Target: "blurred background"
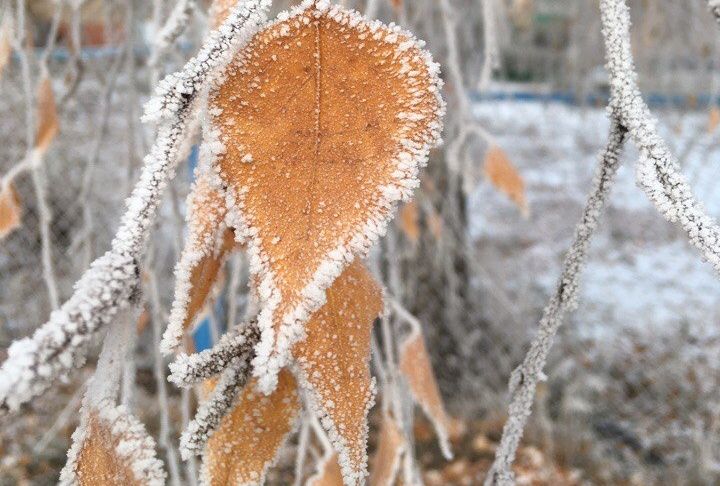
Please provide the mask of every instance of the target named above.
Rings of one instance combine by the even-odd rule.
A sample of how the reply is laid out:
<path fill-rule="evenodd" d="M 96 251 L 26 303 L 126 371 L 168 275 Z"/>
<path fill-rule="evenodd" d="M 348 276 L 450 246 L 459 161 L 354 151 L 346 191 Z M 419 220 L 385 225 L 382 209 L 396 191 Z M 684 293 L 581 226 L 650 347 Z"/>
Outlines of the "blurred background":
<path fill-rule="evenodd" d="M 401 207 L 388 233 L 369 257 L 391 295 L 422 322 L 447 407 L 457 419 L 456 460 L 443 464 L 430 441 L 418 444 L 426 484 L 480 484 L 481 471 L 488 466 L 505 417 L 509 374 L 522 360 L 545 305 L 553 291 L 609 127 L 604 106 L 608 97 L 597 0 L 350 0 L 343 3 L 382 21 L 395 21 L 421 38 L 442 66 L 448 105 L 443 146 L 433 152 L 415 201 Z M 199 48 L 208 29 L 208 0 L 3 0 L 0 15 L 0 177 L 12 179 L 12 205 L 20 220 L 0 240 L 0 361 L 11 341 L 31 334 L 72 291 L 72 285 L 92 261 L 108 247 L 155 131 L 138 120 L 156 80 L 180 67 Z M 682 232 L 659 216 L 634 182 L 637 152 L 629 146 L 583 278 L 579 307 L 568 319 L 552 352 L 520 458 L 526 485 L 720 485 L 720 281 L 688 244 Z M 660 129 L 709 214 L 720 217 L 720 98 L 720 33 L 703 0 L 630 0 L 633 45 L 642 92 L 660 121 Z M 0 419 L 0 485 L 54 485 L 65 458 L 91 362 L 83 372 L 34 404 L 20 418 Z M 158 427 L 152 326 L 162 326 L 173 296 L 173 269 L 183 245 L 185 202 L 197 156 L 195 150 L 180 167 L 161 210 L 147 263 L 162 299 L 163 311 L 139 324 L 131 404 L 151 430 Z M 198 327 L 196 340 L 207 339 L 209 325 L 243 313 L 246 263 L 240 254 L 231 263 L 229 272 L 241 276 L 240 293 L 230 299 L 224 287 Z M 13 174 L 33 150 L 32 139 L 48 93 L 43 81 L 50 80 L 59 130 L 40 163 Z M 158 58 L 156 34 L 178 3 L 187 3 L 191 18 L 185 32 Z M 182 396 L 170 386 L 175 435 L 182 427 Z M 274 1 L 273 13 L 289 7 L 292 2 Z M 499 163 L 504 177 L 492 176 Z"/>

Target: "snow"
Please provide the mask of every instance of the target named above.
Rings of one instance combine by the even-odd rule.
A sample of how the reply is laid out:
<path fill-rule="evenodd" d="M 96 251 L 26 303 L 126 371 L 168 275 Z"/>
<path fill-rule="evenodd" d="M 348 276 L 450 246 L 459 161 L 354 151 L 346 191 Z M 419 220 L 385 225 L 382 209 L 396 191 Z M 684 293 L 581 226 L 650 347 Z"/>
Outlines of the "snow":
<path fill-rule="evenodd" d="M 596 153 L 603 145 L 610 123 L 604 109 L 551 104 L 514 102 L 484 102 L 474 105 L 473 111 L 518 168 L 525 181 L 531 216 L 526 220 L 521 217 L 508 199 L 477 177 L 475 186 L 470 187 L 470 233 L 485 255 L 491 254 L 501 259 L 495 263 L 507 280 L 503 285 L 511 291 L 530 296 L 530 300 L 517 304 L 540 308 L 555 286 L 562 257 L 567 247 L 594 170 Z M 627 330 L 645 335 L 673 333 L 686 322 L 698 323 L 708 334 L 717 335 L 716 323 L 720 301 L 720 284 L 713 270 L 689 244 L 683 232 L 663 220 L 643 192 L 636 186 L 634 166 L 639 156 L 638 150 L 629 143 L 609 199 L 609 206 L 590 251 L 588 266 L 581 281 L 580 306 L 573 316 L 571 326 L 583 337 L 605 341 Z M 710 215 L 720 215 L 720 195 L 715 182 L 720 179 L 720 148 L 717 134 L 706 134 L 707 113 L 703 111 L 686 113 L 663 111 L 658 129 L 676 154 L 684 154 L 680 164 Z M 501 254 L 504 247 L 518 241 L 527 247 Z M 480 256 L 482 262 L 493 261 Z"/>

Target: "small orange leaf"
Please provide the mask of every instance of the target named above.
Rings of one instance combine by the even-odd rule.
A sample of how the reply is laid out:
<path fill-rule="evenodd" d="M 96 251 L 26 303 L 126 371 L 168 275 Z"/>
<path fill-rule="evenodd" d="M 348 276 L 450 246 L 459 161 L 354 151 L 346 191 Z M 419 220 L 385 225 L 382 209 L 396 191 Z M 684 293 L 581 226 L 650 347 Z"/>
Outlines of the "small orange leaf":
<path fill-rule="evenodd" d="M 193 322 L 206 303 L 209 296 L 216 283 L 228 255 L 236 245 L 234 230 L 225 226 L 226 205 L 224 196 L 221 191 L 213 187 L 208 174 L 201 172 L 188 198 L 188 235 L 176 273 L 175 296 L 168 325 L 161 344 L 162 352 L 169 353 L 180 345 L 183 333 Z"/>
<path fill-rule="evenodd" d="M 433 373 L 431 364 L 422 333 L 418 330 L 413 330 L 402 343 L 400 351 L 400 370 L 406 378 L 411 391 L 415 399 L 432 422 L 438 436 L 443 453 L 448 459 L 452 456 L 448 439 L 448 431 L 451 422 L 445 410 L 438 386 Z"/>
<path fill-rule="evenodd" d="M 392 486 L 395 482 L 400 465 L 400 459 L 406 448 L 406 443 L 402 432 L 390 414 L 386 413 L 383 418 L 378 441 L 378 447 L 374 457 L 372 472 L 370 479 L 370 486 Z"/>
<path fill-rule="evenodd" d="M 223 23 L 230 13 L 230 9 L 238 5 L 238 0 L 213 0 L 208 12 L 211 23 L 211 29 L 216 29 Z"/>
<path fill-rule="evenodd" d="M 54 92 L 50 78 L 46 75 L 40 82 L 38 94 L 38 118 L 39 122 L 36 137 L 36 146 L 43 155 L 46 152 L 50 144 L 56 136 L 59 129 Z"/>
<path fill-rule="evenodd" d="M 272 463 L 294 427 L 300 408 L 299 396 L 295 379 L 287 369 L 282 369 L 278 377 L 278 385 L 271 395 L 265 395 L 256 391 L 257 379 L 250 380 L 237 400 L 235 407 L 222 421 L 209 440 L 205 450 L 201 472 L 201 485 L 206 486 L 239 486 L 262 485 L 267 470 Z"/>
<path fill-rule="evenodd" d="M 399 220 L 401 228 L 406 237 L 414 243 L 418 242 L 420 235 L 418 205 L 415 199 L 401 206 Z"/>
<path fill-rule="evenodd" d="M 343 476 L 342 476 L 337 454 L 329 454 L 320 462 L 317 473 L 310 477 L 307 482 L 307 486 L 343 486 Z"/>
<path fill-rule="evenodd" d="M 4 239 L 6 236 L 21 225 L 22 202 L 17 191 L 11 182 L 2 190 L 0 190 L 0 240 Z"/>
<path fill-rule="evenodd" d="M 12 51 L 11 36 L 12 38 L 11 26 L 8 15 L 6 17 L 0 26 L 0 78 L 2 75 L 5 68 L 9 62 L 11 57 Z"/>
<path fill-rule="evenodd" d="M 310 401 L 325 428 L 339 456 L 343 474 L 348 485 L 355 484 L 365 478 L 367 467 L 367 414 L 373 402 L 374 386 L 369 367 L 370 353 L 370 338 L 373 321 L 382 311 L 382 297 L 380 288 L 361 261 L 355 259 L 326 291 L 327 303 L 313 314 L 306 327 L 307 335 L 305 340 L 297 343 L 291 352 L 299 364 L 301 385 L 307 388 Z"/>
<path fill-rule="evenodd" d="M 512 201 L 516 203 L 524 215 L 528 215 L 528 209 L 525 198 L 525 192 L 524 181 L 504 151 L 500 148 L 496 146 L 491 146 L 487 151 L 484 163 L 484 174 L 493 185 L 499 190 L 507 195 Z"/>
<path fill-rule="evenodd" d="M 165 474 L 161 462 L 155 457 L 155 443 L 145 430 L 144 426 L 123 407 L 111 407 L 100 411 L 90 407 L 73 437 L 73 445 L 68 454 L 68 463 L 61 473 L 60 486 L 159 486 L 165 483 Z"/>
<path fill-rule="evenodd" d="M 443 221 L 441 217 L 431 205 L 427 215 L 427 222 L 430 232 L 434 237 L 437 242 L 442 238 L 443 232 Z"/>
<path fill-rule="evenodd" d="M 366 21 L 358 14 L 324 2 L 306 2 L 256 35 L 228 66 L 223 84 L 210 95 L 210 120 L 227 151 L 218 155 L 217 164 L 239 208 L 239 225 L 248 239 L 252 273 L 257 277 L 261 310 L 258 321 L 263 334 L 253 369 L 264 391 L 272 389 L 276 372 L 286 363 L 291 345 L 302 336 L 303 326 L 312 312 L 322 305 L 324 292 L 355 254 L 366 252 L 384 230 L 397 201 L 408 198 L 418 183 L 417 172 L 426 161 L 429 150 L 439 139 L 443 103 L 439 93 L 438 68 L 408 32 Z"/>
<path fill-rule="evenodd" d="M 720 124 L 720 110 L 717 106 L 713 106 L 710 110 L 707 127 L 707 133 L 713 133 Z"/>

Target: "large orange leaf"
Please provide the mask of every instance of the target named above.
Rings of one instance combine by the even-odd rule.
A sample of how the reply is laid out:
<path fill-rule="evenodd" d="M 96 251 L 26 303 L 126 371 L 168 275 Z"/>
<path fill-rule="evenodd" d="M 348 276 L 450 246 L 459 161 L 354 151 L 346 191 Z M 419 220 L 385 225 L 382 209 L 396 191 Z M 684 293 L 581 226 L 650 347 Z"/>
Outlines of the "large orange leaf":
<path fill-rule="evenodd" d="M 189 227 L 184 250 L 176 271 L 175 299 L 172 308 L 168 326 L 165 332 L 161 346 L 163 352 L 168 353 L 177 348 L 181 341 L 183 333 L 193 322 L 204 306 L 217 280 L 228 255 L 236 244 L 234 231 L 225 226 L 226 208 L 224 194 L 212 185 L 209 174 L 200 173 L 188 200 L 188 211 Z"/>
<path fill-rule="evenodd" d="M 307 486 L 343 486 L 343 478 L 338 460 L 337 454 L 329 454 L 320 461 L 317 473 L 310 477 L 307 482 Z"/>
<path fill-rule="evenodd" d="M 327 291 L 327 303 L 314 313 L 307 325 L 307 337 L 293 347 L 292 354 L 299 366 L 301 384 L 308 389 L 308 397 L 328 434 L 338 454 L 343 476 L 347 485 L 361 483 L 367 472 L 367 413 L 373 402 L 375 390 L 369 367 L 370 353 L 370 338 L 373 321 L 382 311 L 381 290 L 371 274 L 360 261 L 356 260 L 339 276 Z"/>
<path fill-rule="evenodd" d="M 59 129 L 59 121 L 57 115 L 55 98 L 51 80 L 47 75 L 40 82 L 38 90 L 38 128 L 36 136 L 36 146 L 42 155 L 46 152 L 50 144 L 56 136 Z"/>
<path fill-rule="evenodd" d="M 203 458 L 200 483 L 204 486 L 246 486 L 263 484 L 267 469 L 274 461 L 280 449 L 293 429 L 300 409 L 300 405 L 296 382 L 292 374 L 285 369 L 280 372 L 277 386 L 271 395 L 265 395 L 256 391 L 257 380 L 250 380 L 238 399 L 235 407 L 230 414 L 224 417 L 220 425 L 209 439 Z"/>
<path fill-rule="evenodd" d="M 406 448 L 406 443 L 402 432 L 391 415 L 385 412 L 383 418 L 379 435 L 377 451 L 376 451 L 372 467 L 372 473 L 370 477 L 370 486 L 392 486 L 395 482 L 400 465 L 400 459 Z"/>
<path fill-rule="evenodd" d="M 0 189 L 0 240 L 4 239 L 8 234 L 21 225 L 22 202 L 13 184 L 11 183 Z"/>
<path fill-rule="evenodd" d="M 61 473 L 60 486 L 159 486 L 164 485 L 165 477 L 161 462 L 155 457 L 155 443 L 145 430 L 142 424 L 123 407 L 110 407 L 99 410 L 91 407 L 85 412 L 80 426 L 73 436 L 74 443 L 68 454 L 68 464 Z"/>
<path fill-rule="evenodd" d="M 513 202 L 517 204 L 523 214 L 528 214 L 528 209 L 525 197 L 525 192 L 524 181 L 504 151 L 500 148 L 493 145 L 488 150 L 485 157 L 484 166 L 484 172 L 489 181 L 499 190 L 507 195 Z"/>
<path fill-rule="evenodd" d="M 376 22 L 367 22 L 358 14 L 324 2 L 307 1 L 257 34 L 229 65 L 223 82 L 210 96 L 211 122 L 227 152 L 218 155 L 217 164 L 239 210 L 237 227 L 242 229 L 250 244 L 251 269 L 258 283 L 261 311 L 258 322 L 264 334 L 253 367 L 265 391 L 272 389 L 277 371 L 286 363 L 291 345 L 302 336 L 303 325 L 324 302 L 324 291 L 358 253 L 366 251 L 384 230 L 397 201 L 408 198 L 417 184 L 417 171 L 426 162 L 428 151 L 439 139 L 443 106 L 439 91 L 438 67 L 411 34 Z"/>
<path fill-rule="evenodd" d="M 406 378 L 411 391 L 415 399 L 432 422 L 438 436 L 443 454 L 450 459 L 451 454 L 448 438 L 448 432 L 451 422 L 446 412 L 433 371 L 422 333 L 416 329 L 411 332 L 401 344 L 400 353 L 400 370 Z"/>

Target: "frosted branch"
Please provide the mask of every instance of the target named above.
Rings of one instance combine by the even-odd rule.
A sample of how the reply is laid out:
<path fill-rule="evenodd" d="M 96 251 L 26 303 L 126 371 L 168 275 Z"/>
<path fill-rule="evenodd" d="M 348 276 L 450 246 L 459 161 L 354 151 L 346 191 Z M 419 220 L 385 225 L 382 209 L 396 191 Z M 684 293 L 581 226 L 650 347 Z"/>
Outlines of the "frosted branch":
<path fill-rule="evenodd" d="M 180 441 L 180 451 L 183 459 L 187 459 L 193 455 L 197 455 L 201 453 L 212 434 L 222 420 L 230 411 L 235 403 L 236 399 L 249 378 L 248 365 L 239 359 L 225 370 L 213 390 L 209 398 L 201 404 L 195 416 L 181 436 Z"/>
<path fill-rule="evenodd" d="M 172 117 L 185 105 L 188 98 L 194 98 L 202 90 L 210 73 L 214 73 L 231 60 L 239 48 L 245 44 L 259 29 L 266 20 L 266 13 L 270 6 L 270 0 L 250 0 L 233 9 L 228 17 L 218 28 L 210 33 L 208 39 L 195 57 L 189 60 L 181 71 L 168 75 L 159 83 L 154 96 L 145 104 L 144 122 L 155 122 Z"/>
<path fill-rule="evenodd" d="M 637 169 L 637 182 L 657 209 L 668 220 L 679 225 L 687 234 L 690 241 L 714 267 L 716 271 L 720 271 L 720 228 L 715 220 L 707 215 L 702 204 L 697 201 L 684 174 L 681 173 L 678 161 L 657 131 L 657 122 L 641 97 L 631 49 L 629 32 L 630 22 L 629 10 L 623 0 L 602 0 L 601 5 L 601 15 L 605 44 L 607 69 L 609 74 L 611 95 L 610 108 L 628 130 L 630 136 L 640 151 L 640 157 Z"/>
<path fill-rule="evenodd" d="M 599 165 L 593 182 L 593 186 L 587 201 L 580 221 L 575 230 L 574 240 L 565 257 L 564 268 L 555 292 L 544 311 L 537 333 L 523 362 L 512 374 L 509 383 L 511 398 L 508 415 L 494 463 L 487 476 L 484 486 L 513 486 L 515 482 L 511 467 L 527 421 L 530 415 L 537 383 L 544 379 L 543 369 L 555 336 L 563 321 L 565 313 L 576 306 L 580 274 L 586 260 L 587 251 L 612 185 L 619 163 L 619 156 L 626 139 L 626 131 L 617 118 L 613 118 L 608 141 L 599 158 Z"/>
<path fill-rule="evenodd" d="M 156 66 L 164 54 L 169 50 L 184 31 L 190 19 L 193 6 L 193 0 L 178 0 L 169 16 L 167 21 L 160 31 L 156 35 L 153 41 L 152 53 L 148 61 L 149 66 Z"/>
<path fill-rule="evenodd" d="M 214 347 L 191 355 L 179 354 L 175 361 L 170 364 L 171 376 L 167 379 L 180 387 L 189 387 L 219 374 L 232 365 L 237 366 L 243 365 L 245 370 L 249 370 L 250 363 L 254 357 L 254 349 L 260 338 L 260 332 L 255 320 L 237 332 L 231 332 L 224 335 Z"/>

